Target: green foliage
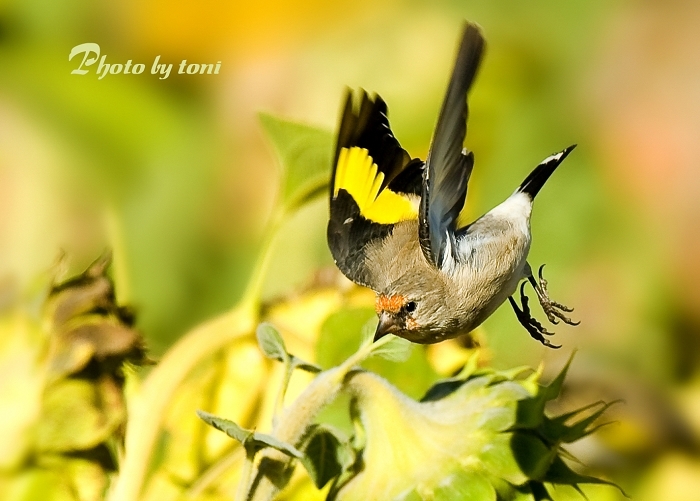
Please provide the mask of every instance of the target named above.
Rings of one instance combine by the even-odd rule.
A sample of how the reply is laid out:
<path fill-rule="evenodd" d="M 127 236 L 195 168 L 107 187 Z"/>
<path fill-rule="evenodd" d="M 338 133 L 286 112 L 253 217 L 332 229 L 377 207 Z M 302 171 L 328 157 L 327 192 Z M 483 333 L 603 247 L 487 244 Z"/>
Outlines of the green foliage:
<path fill-rule="evenodd" d="M 365 345 L 340 368 L 319 373 L 310 393 L 302 393 L 298 398 L 302 403 L 286 413 L 274 429 L 289 427 L 305 430 L 295 436 L 296 443 L 273 442 L 268 435 L 248 451 L 272 447 L 300 459 L 318 489 L 333 481 L 328 499 L 347 501 L 370 499 L 494 499 L 509 499 L 536 500 L 548 495 L 545 484 L 577 486 L 581 483 L 610 483 L 599 479 L 574 473 L 561 458 L 567 454 L 560 446 L 587 435 L 602 409 L 576 421 L 577 412 L 551 418 L 544 413 L 543 403 L 558 397 L 570 361 L 549 385 L 538 385 L 537 374 L 522 378 L 523 369 L 500 372 L 485 368 L 476 369 L 472 362 L 458 377 L 437 382 L 421 401 L 412 400 L 383 379 L 370 372 L 353 369 L 354 363 L 379 352 L 394 353 L 383 348 L 393 341 L 385 338 L 376 343 Z M 352 397 L 360 439 L 347 437 L 313 421 L 318 411 L 330 401 L 318 395 L 319 390 L 330 394 L 339 391 Z M 226 420 L 199 412 L 200 417 L 245 445 L 256 435 Z M 261 347 L 283 359 L 289 357 L 279 336 L 270 325 L 258 329 Z M 289 454 L 289 448 L 302 450 L 299 455 Z"/>
<path fill-rule="evenodd" d="M 371 322 L 375 321 L 376 316 L 372 308 L 364 307 L 347 307 L 342 308 L 328 316 L 322 326 L 316 346 L 316 360 L 323 368 L 329 368 L 338 365 L 354 353 L 362 343 L 362 341 L 356 334 L 362 330 L 365 336 L 371 337 L 374 333 L 371 327 Z"/>
<path fill-rule="evenodd" d="M 212 415 L 200 410 L 196 413 L 202 420 L 211 426 L 225 433 L 230 437 L 241 443 L 246 450 L 248 454 L 254 455 L 258 451 L 269 447 L 279 451 L 291 457 L 300 458 L 304 455 L 298 450 L 289 444 L 283 442 L 271 435 L 243 429 L 232 421 Z"/>
<path fill-rule="evenodd" d="M 35 410 L 26 416 L 27 422 L 17 424 L 12 437 L 4 440 L 3 448 L 18 464 L 28 466 L 10 483 L 12 492 L 24 492 L 27 499 L 34 499 L 34 491 L 49 493 L 35 497 L 40 499 L 93 500 L 103 499 L 109 475 L 117 469 L 117 458 L 127 419 L 127 409 L 124 394 L 124 363 L 146 363 L 142 335 L 132 327 L 133 318 L 129 310 L 115 301 L 114 286 L 107 274 L 110 258 L 106 255 L 99 258 L 82 273 L 58 283 L 50 284 L 39 315 L 35 316 L 25 309 L 12 312 L 1 312 L 0 335 L 25 341 L 39 354 L 32 362 L 31 370 L 36 378 L 33 390 L 22 395 L 22 401 L 13 405 Z M 14 319 L 8 324 L 7 317 Z"/>
<path fill-rule="evenodd" d="M 281 204 L 288 210 L 295 210 L 325 189 L 328 183 L 331 161 L 331 154 L 333 138 L 329 131 L 288 121 L 264 113 L 259 115 L 261 123 L 278 156 L 279 162 L 283 169 L 283 180 L 281 190 Z"/>
<path fill-rule="evenodd" d="M 36 430 L 36 448 L 43 452 L 54 452 L 69 453 L 73 451 L 87 451 L 107 442 L 110 437 L 118 432 L 125 419 L 125 410 L 117 405 L 113 407 L 104 404 L 110 401 L 109 389 L 103 384 L 93 382 L 83 379 L 67 379 L 49 387 L 43 401 L 44 416 L 38 424 Z"/>
<path fill-rule="evenodd" d="M 282 362 L 286 362 L 289 358 L 282 338 L 278 331 L 270 324 L 266 323 L 261 323 L 256 330 L 256 335 L 260 349 L 266 357 Z"/>
<path fill-rule="evenodd" d="M 321 489 L 329 482 L 351 468 L 355 461 L 355 452 L 350 443 L 349 439 L 342 432 L 327 425 L 312 425 L 304 449 L 304 455 L 302 459 L 302 463 L 317 488 Z"/>
<path fill-rule="evenodd" d="M 307 372 L 315 373 L 323 370 L 318 365 L 307 362 L 287 352 L 282 338 L 278 331 L 269 323 L 261 323 L 256 330 L 256 336 L 261 350 L 266 357 L 285 363 L 292 369 L 298 368 Z"/>
<path fill-rule="evenodd" d="M 373 308 L 365 307 L 346 307 L 330 314 L 323 324 L 316 345 L 316 360 L 321 367 L 329 368 L 340 364 L 352 355 L 359 347 L 370 342 L 376 329 L 377 319 Z M 367 359 L 362 363 L 363 367 L 384 377 L 401 390 L 414 397 L 419 396 L 438 379 L 438 375 L 427 361 L 423 349 L 415 348 L 401 339 L 391 336 L 389 345 L 383 345 L 377 355 Z M 393 351 L 387 354 L 387 348 Z M 397 357 L 396 361 L 391 359 Z"/>
<path fill-rule="evenodd" d="M 545 404 L 558 397 L 569 365 L 548 385 L 540 385 L 538 372 L 525 377 L 523 368 L 500 372 L 480 366 L 475 353 L 456 377 L 440 379 L 428 362 L 424 350 L 391 335 L 372 343 L 376 320 L 372 309 L 340 298 L 316 320 L 317 335 L 302 342 L 286 334 L 298 326 L 293 322 L 279 330 L 266 320 L 267 309 L 260 308 L 260 287 L 269 251 L 269 237 L 241 306 L 197 328 L 182 339 L 134 392 L 125 443 L 124 362 L 146 362 L 142 338 L 134 328 L 132 311 L 116 303 L 112 281 L 107 276 L 108 258 L 101 258 L 80 275 L 50 288 L 44 318 L 50 341 L 45 372 L 51 376 L 41 392 L 40 416 L 32 430 L 31 447 L 18 448 L 18 464 L 30 457 L 66 474 L 65 491 L 50 499 L 100 501 L 110 492 L 110 500 L 172 499 L 183 494 L 220 500 L 232 470 L 242 499 L 272 499 L 283 490 L 289 498 L 303 499 L 309 492 L 337 501 L 374 499 L 439 500 L 455 499 L 532 501 L 549 498 L 549 486 L 608 482 L 574 472 L 563 460 L 569 454 L 561 447 L 591 433 L 608 405 L 600 403 L 552 418 L 545 414 Z M 284 219 L 326 186 L 332 139 L 329 133 L 264 115 L 260 118 L 282 163 L 284 180 L 280 200 L 281 218 L 273 220 L 272 236 Z M 246 412 L 234 406 L 235 421 L 197 410 L 202 422 L 230 437 L 233 441 L 199 423 L 183 395 L 196 395 L 206 405 L 237 400 L 237 395 L 226 393 L 222 367 L 230 354 L 232 371 L 256 372 L 261 388 L 235 387 L 247 397 Z M 322 411 L 343 398 L 352 405 L 336 409 L 355 427 L 347 434 L 324 422 Z M 299 464 L 307 470 L 309 491 L 298 485 L 287 492 Z M 296 368 L 301 382 L 291 403 L 285 399 Z M 45 485 L 45 477 L 33 470 L 26 485 Z M 118 484 L 108 490 L 108 472 L 119 468 Z M 264 357 L 283 364 L 282 371 L 270 370 Z M 166 453 L 154 458 L 157 443 L 168 444 Z M 115 463 L 121 443 L 126 447 L 122 464 Z M 36 321 L 26 331 L 37 337 L 41 329 Z M 289 352 L 291 348 L 310 360 L 314 355 L 319 366 Z M 252 353 L 254 336 L 262 355 Z M 278 377 L 278 389 L 270 382 L 272 373 Z M 255 431 L 271 424 L 269 433 Z"/>
<path fill-rule="evenodd" d="M 561 445 L 585 436 L 599 413 L 566 425 L 578 413 L 552 418 L 545 416 L 544 405 L 559 395 L 569 364 L 547 387 L 537 384 L 537 374 L 522 379 L 523 369 L 499 372 L 486 368 L 477 369 L 475 357 L 457 377 L 435 383 L 420 402 L 412 399 L 382 378 L 354 367 L 375 355 L 391 362 L 406 362 L 412 354 L 412 345 L 391 335 L 371 343 L 376 322 L 370 309 L 340 309 L 325 321 L 317 346 L 319 363 L 332 369 L 321 372 L 290 408 L 280 412 L 296 357 L 289 353 L 279 332 L 267 322 L 257 328 L 258 345 L 266 356 L 285 364 L 271 436 L 247 450 L 250 455 L 268 446 L 289 454 L 287 447 L 302 451 L 298 456 L 318 489 L 332 482 L 328 498 L 338 500 L 395 499 L 538 499 L 548 496 L 544 483 L 574 485 L 603 481 L 573 473 L 561 459 Z M 299 145 L 311 139 L 321 142 L 321 136 L 308 128 L 264 116 L 262 120 L 285 168 L 282 204 L 292 209 L 312 193 L 319 174 L 317 150 L 307 151 Z M 269 475 L 269 481 L 249 480 L 268 477 L 264 459 L 240 481 L 246 496 L 270 499 L 286 485 L 295 461 L 277 459 L 276 471 L 288 472 L 284 477 Z M 315 422 L 319 412 L 340 394 L 347 394 L 353 403 L 352 416 L 356 417 L 356 437 L 344 437 Z M 204 420 L 245 445 L 256 435 L 229 421 L 199 412 Z M 299 166 L 308 161 L 307 179 L 301 182 Z M 360 351 L 354 352 L 361 338 Z M 274 458 L 266 452 L 263 458 Z M 401 370 L 411 371 L 405 364 Z"/>
<path fill-rule="evenodd" d="M 385 344 L 377 349 L 372 351 L 372 355 L 380 357 L 392 362 L 396 362 L 398 363 L 407 361 L 412 354 L 413 345 L 411 342 L 393 335 L 388 335 L 391 336 L 389 342 Z"/>
<path fill-rule="evenodd" d="M 413 346 L 411 342 L 393 335 L 389 335 L 389 342 L 381 345 L 371 351 L 371 356 L 376 356 L 392 362 L 404 362 L 410 358 Z M 365 323 L 362 327 L 360 336 L 361 340 L 361 345 L 369 345 L 373 339 L 377 325 L 377 319 L 373 316 L 370 320 Z"/>

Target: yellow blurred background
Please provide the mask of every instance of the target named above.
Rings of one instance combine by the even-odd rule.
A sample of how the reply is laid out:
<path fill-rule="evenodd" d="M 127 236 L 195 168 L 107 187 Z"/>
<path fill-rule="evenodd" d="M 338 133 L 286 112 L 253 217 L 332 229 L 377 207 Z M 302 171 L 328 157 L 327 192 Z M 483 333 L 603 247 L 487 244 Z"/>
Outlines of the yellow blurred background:
<path fill-rule="evenodd" d="M 695 499 L 700 489 L 700 287 L 700 57 L 700 4 L 694 1 L 524 0 L 343 2 L 262 0 L 257 2 L 133 0 L 110 2 L 3 1 L 0 7 L 0 309 L 14 302 L 64 250 L 75 273 L 108 247 L 119 246 L 125 270 L 117 294 L 137 308 L 139 325 L 155 355 L 160 354 L 192 326 L 230 307 L 242 292 L 275 196 L 279 172 L 256 117 L 259 110 L 333 130 L 346 86 L 379 93 L 388 104 L 393 131 L 411 155 L 425 157 L 464 18 L 481 24 L 489 46 L 471 98 L 467 144 L 477 157 L 467 205 L 474 218 L 507 197 L 540 159 L 573 143 L 579 145 L 539 195 L 533 215 L 532 265 L 544 264 L 553 297 L 575 307 L 580 327 L 556 326 L 558 351 L 547 350 L 527 336 L 508 307 L 503 307 L 483 326 L 494 366 L 537 365 L 541 359 L 556 369 L 575 347 L 578 351 L 567 388 L 582 404 L 598 398 L 627 400 L 615 410 L 620 423 L 572 451 L 586 463 L 600 461 L 636 500 Z M 267 299 L 289 294 L 309 283 L 319 268 L 333 266 L 325 243 L 326 203 L 321 199 L 300 212 L 283 231 L 266 287 Z M 87 42 L 98 43 L 107 63 L 145 63 L 146 71 L 139 75 L 73 74 L 79 59 L 68 60 L 72 47 Z M 179 62 L 222 64 L 218 75 L 176 74 Z M 149 73 L 155 57 L 176 67 L 166 80 Z M 612 447 L 615 453 L 600 454 L 600 447 Z"/>

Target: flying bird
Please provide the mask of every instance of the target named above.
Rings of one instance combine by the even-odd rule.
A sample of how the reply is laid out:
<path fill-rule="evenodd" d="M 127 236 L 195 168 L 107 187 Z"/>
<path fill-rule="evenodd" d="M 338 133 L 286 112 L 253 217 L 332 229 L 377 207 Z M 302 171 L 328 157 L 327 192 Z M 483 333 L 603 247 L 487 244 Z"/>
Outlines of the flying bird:
<path fill-rule="evenodd" d="M 387 106 L 381 97 L 359 91 L 359 100 L 348 90 L 339 127 L 330 187 L 330 216 L 327 231 L 327 240 L 336 265 L 348 279 L 377 292 L 375 307 L 379 318 L 374 340 L 391 333 L 417 343 L 435 343 L 468 333 L 482 323 L 507 299 L 520 322 L 534 339 L 549 347 L 558 348 L 547 339 L 552 334 L 532 316 L 524 287 L 530 283 L 548 320 L 555 324 L 560 320 L 571 325 L 578 325 L 564 314 L 574 310 L 550 299 L 541 266 L 536 279 L 527 258 L 531 243 L 530 218 L 534 198 L 557 167 L 576 146 L 571 146 L 544 159 L 505 201 L 468 225 L 460 216 L 466 200 L 468 182 L 474 163 L 473 153 L 464 147 L 468 109 L 466 96 L 474 80 L 486 43 L 478 25 L 466 22 L 454 66 L 426 160 L 410 157 L 392 133 L 387 116 Z M 519 305 L 514 297 L 520 282 Z"/>

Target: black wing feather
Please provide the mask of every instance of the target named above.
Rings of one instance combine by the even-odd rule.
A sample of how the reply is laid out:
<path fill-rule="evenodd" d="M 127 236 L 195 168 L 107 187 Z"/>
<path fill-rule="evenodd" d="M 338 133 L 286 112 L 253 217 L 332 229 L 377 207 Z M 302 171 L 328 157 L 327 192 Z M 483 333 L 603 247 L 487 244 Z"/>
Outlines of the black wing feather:
<path fill-rule="evenodd" d="M 378 171 L 384 173 L 385 177 L 382 186 L 382 190 L 386 187 L 401 173 L 405 174 L 404 169 L 410 164 L 416 166 L 417 170 L 412 169 L 411 178 L 416 174 L 418 181 L 422 179 L 423 162 L 418 159 L 412 160 L 410 156 L 402 147 L 392 133 L 388 119 L 387 105 L 382 98 L 378 95 L 372 100 L 364 90 L 360 90 L 360 108 L 356 113 L 353 108 L 353 91 L 348 90 L 339 130 L 334 161 L 335 166 L 342 148 L 347 148 L 355 146 L 367 149 L 370 156 L 378 166 Z M 331 187 L 335 182 L 335 167 L 331 180 Z M 402 178 L 408 181 L 409 175 Z"/>
<path fill-rule="evenodd" d="M 365 253 L 368 244 L 374 240 L 386 238 L 392 231 L 395 224 L 381 224 L 363 217 L 358 204 L 345 189 L 340 188 L 335 196 L 336 172 L 341 149 L 354 147 L 365 148 L 377 167 L 378 172 L 383 172 L 385 176 L 380 190 L 387 188 L 396 193 L 416 195 L 421 193 L 424 164 L 420 159 L 412 159 L 392 134 L 387 116 L 387 106 L 380 96 L 371 99 L 363 89 L 360 93 L 360 104 L 357 110 L 353 105 L 353 93 L 348 91 L 340 123 L 330 190 L 330 216 L 327 231 L 328 244 L 337 266 L 349 279 L 361 285 L 373 288 L 373 281 L 365 262 Z"/>
<path fill-rule="evenodd" d="M 427 260 L 439 269 L 442 265 L 446 247 L 454 235 L 457 218 L 465 203 L 468 180 L 473 167 L 473 154 L 463 149 L 468 111 L 466 95 L 475 77 L 482 55 L 485 43 L 479 28 L 475 24 L 467 23 L 464 30 L 455 65 L 441 110 L 426 163 L 426 174 L 423 180 L 419 220 L 419 237 L 422 250 Z"/>
<path fill-rule="evenodd" d="M 376 290 L 373 286 L 374 282 L 365 263 L 366 244 L 376 239 L 385 238 L 391 234 L 394 225 L 379 224 L 366 219 L 359 214 L 359 207 L 352 197 L 344 190 L 340 190 L 333 204 L 327 230 L 327 241 L 335 262 L 339 269 L 347 278 L 360 285 Z"/>

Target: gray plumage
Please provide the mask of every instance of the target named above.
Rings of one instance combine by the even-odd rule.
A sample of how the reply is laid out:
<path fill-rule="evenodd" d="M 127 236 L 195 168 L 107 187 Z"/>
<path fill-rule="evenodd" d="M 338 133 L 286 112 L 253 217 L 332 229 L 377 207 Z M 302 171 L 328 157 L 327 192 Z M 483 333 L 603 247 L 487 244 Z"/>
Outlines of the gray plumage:
<path fill-rule="evenodd" d="M 534 278 L 527 257 L 531 245 L 530 219 L 534 197 L 574 146 L 548 157 L 535 168 L 509 198 L 467 226 L 458 229 L 457 220 L 465 202 L 468 182 L 474 163 L 474 155 L 463 147 L 468 111 L 466 96 L 476 74 L 485 45 L 480 29 L 475 25 L 466 23 L 455 65 L 425 164 L 405 153 L 390 130 L 385 103 L 377 96 L 373 101 L 363 91 L 358 111 L 352 105 L 352 96 L 348 95 L 342 116 L 331 188 L 328 243 L 337 265 L 351 280 L 371 288 L 377 293 L 376 307 L 379 318 L 375 339 L 391 333 L 417 343 L 433 343 L 465 334 L 477 327 L 508 299 L 521 323 L 534 339 L 555 348 L 545 337 L 552 334 L 531 316 L 527 299 L 521 286 L 519 306 L 513 297 L 520 282 L 525 278 L 531 283 L 549 320 L 576 324 L 563 314 L 571 310 L 549 298 L 540 267 L 539 281 Z M 376 201 L 384 189 L 416 207 L 417 218 L 399 218 L 390 220 L 370 215 L 367 198 L 355 184 L 335 181 L 340 158 L 350 150 L 363 153 L 384 177 Z"/>
<path fill-rule="evenodd" d="M 410 330 L 405 322 L 398 322 L 393 329 L 408 340 L 419 343 L 434 343 L 469 332 L 486 320 L 515 290 L 519 281 L 525 277 L 526 258 L 530 245 L 529 217 L 531 204 L 523 194 L 516 194 L 472 224 L 456 245 L 457 255 L 449 257 L 443 269 L 436 268 L 424 258 L 415 236 L 418 229 L 416 221 L 408 221 L 397 224 L 391 237 L 373 245 L 368 250 L 366 262 L 373 276 L 382 278 L 378 291 L 379 295 L 390 296 L 398 295 L 416 303 L 416 309 L 411 315 L 417 326 Z"/>

